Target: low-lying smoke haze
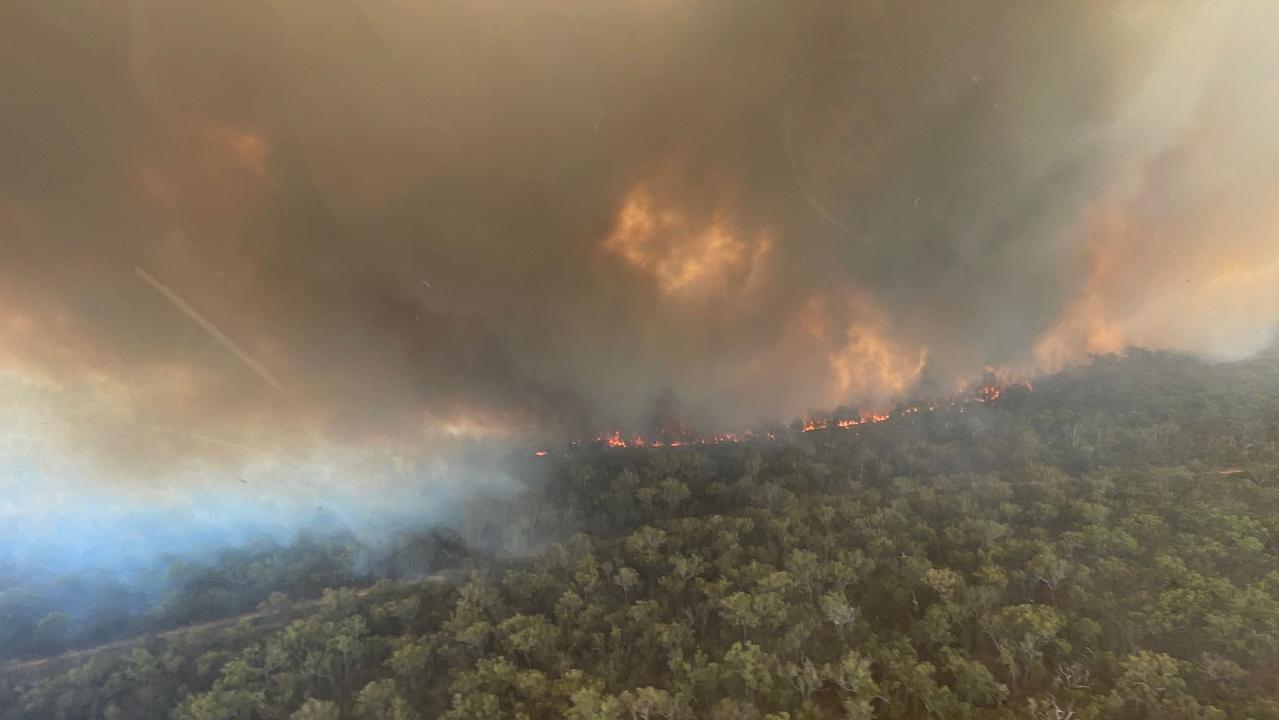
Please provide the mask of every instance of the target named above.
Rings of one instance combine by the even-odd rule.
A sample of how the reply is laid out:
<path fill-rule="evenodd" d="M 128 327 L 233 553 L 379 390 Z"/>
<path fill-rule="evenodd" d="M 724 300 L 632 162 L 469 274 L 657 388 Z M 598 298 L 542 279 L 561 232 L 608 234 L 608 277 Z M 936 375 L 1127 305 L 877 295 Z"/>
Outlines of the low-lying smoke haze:
<path fill-rule="evenodd" d="M 1235 359 L 1267 345 L 1279 319 L 1279 90 L 1273 78 L 1279 5 L 1242 2 L 826 2 L 759 3 L 243 0 L 197 3 L 10 3 L 0 13 L 0 419 L 0 522 L 31 522 L 33 506 L 135 496 L 185 503 L 204 491 L 313 500 L 307 481 L 402 492 L 449 485 L 449 470 L 420 471 L 427 459 L 479 440 L 556 441 L 615 427 L 645 430 L 672 418 L 710 428 L 787 420 L 814 408 L 884 404 L 905 393 L 948 391 L 994 367 L 1025 374 L 1136 345 Z"/>

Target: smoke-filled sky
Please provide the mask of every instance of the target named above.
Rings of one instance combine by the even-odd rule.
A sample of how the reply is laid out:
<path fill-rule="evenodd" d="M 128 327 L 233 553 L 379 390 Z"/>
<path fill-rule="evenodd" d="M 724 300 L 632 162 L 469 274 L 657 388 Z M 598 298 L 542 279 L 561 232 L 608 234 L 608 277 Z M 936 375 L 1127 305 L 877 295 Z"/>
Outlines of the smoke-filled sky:
<path fill-rule="evenodd" d="M 796 2 L 283 0 L 32 2 L 0 9 L 0 503 L 0 517 L 21 517 L 56 478 L 59 492 L 187 491 L 184 478 L 275 473 L 313 463 L 350 470 L 344 482 L 413 476 L 433 449 L 498 437 L 546 441 L 617 427 L 643 430 L 672 417 L 707 427 L 787 420 L 812 409 L 948 390 L 992 367 L 1027 373 L 1132 345 L 1186 350 L 1212 358 L 1242 357 L 1268 343 L 1279 320 L 1279 159 L 1278 4 L 1224 0 L 1082 2 L 803 0 Z"/>

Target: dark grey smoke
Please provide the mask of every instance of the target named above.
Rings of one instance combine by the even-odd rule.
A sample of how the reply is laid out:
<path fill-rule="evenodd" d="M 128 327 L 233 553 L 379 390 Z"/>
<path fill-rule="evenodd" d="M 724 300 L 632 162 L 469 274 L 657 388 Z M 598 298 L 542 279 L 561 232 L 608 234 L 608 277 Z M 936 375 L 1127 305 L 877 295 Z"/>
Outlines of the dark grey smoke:
<path fill-rule="evenodd" d="M 976 378 L 989 366 L 1027 370 L 1137 343 L 1233 357 L 1261 346 L 1279 314 L 1275 203 L 1278 181 L 1273 45 L 1258 28 L 1275 27 L 1273 7 L 1232 2 L 585 2 L 368 2 L 360 0 L 225 0 L 214 3 L 9 2 L 0 13 L 0 363 L 16 412 L 52 418 L 30 435 L 101 454 L 108 470 L 191 457 L 258 457 L 326 443 L 372 447 L 510 432 L 554 439 L 617 426 L 645 429 L 658 414 L 705 425 L 749 423 Z"/>

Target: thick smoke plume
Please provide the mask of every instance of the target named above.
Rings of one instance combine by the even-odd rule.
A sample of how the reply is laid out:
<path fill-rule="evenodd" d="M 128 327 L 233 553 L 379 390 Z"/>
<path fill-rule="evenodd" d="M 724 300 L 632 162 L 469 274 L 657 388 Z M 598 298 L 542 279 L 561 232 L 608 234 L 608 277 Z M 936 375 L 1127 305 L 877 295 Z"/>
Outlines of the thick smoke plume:
<path fill-rule="evenodd" d="M 1279 316 L 1279 106 L 1274 3 L 1198 2 L 704 2 L 241 0 L 200 3 L 9 2 L 0 15 L 0 377 L 19 452 L 56 447 L 95 457 L 101 471 L 153 472 L 189 458 L 242 460 L 329 445 L 397 449 L 492 435 L 565 438 L 616 426 L 644 430 L 662 415 L 708 426 L 788 419 L 807 410 L 949 389 L 994 367 L 1027 373 L 1135 344 L 1237 358 L 1265 345 Z"/>

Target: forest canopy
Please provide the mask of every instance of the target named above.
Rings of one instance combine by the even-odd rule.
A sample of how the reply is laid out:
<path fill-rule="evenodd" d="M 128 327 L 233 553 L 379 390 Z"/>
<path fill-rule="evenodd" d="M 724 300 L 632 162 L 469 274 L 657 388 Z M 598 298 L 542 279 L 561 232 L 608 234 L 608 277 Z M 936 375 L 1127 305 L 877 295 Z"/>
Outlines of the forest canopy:
<path fill-rule="evenodd" d="M 822 430 L 736 444 L 675 448 L 566 447 L 528 461 L 528 481 L 518 496 L 490 502 L 482 518 L 405 544 L 351 575 L 343 564 L 298 566 L 299 559 L 325 556 L 336 544 L 225 555 L 220 576 L 208 567 L 192 574 L 209 592 L 173 595 L 162 610 L 182 615 L 133 640 L 46 660 L 11 661 L 0 678 L 2 720 L 111 718 L 236 719 L 396 718 L 748 719 L 905 718 L 1279 718 L 1279 358 L 1211 365 L 1177 355 L 1134 352 L 1125 358 L 1105 356 L 989 402 L 973 402 L 856 428 Z M 228 576 L 235 557 L 252 558 L 275 588 Z M 253 588 L 215 610 L 194 600 L 229 588 Z M 291 568 L 292 585 L 263 568 Z"/>

